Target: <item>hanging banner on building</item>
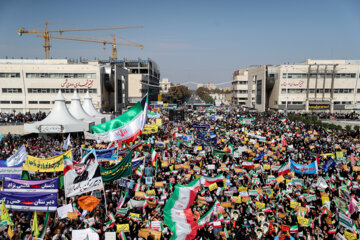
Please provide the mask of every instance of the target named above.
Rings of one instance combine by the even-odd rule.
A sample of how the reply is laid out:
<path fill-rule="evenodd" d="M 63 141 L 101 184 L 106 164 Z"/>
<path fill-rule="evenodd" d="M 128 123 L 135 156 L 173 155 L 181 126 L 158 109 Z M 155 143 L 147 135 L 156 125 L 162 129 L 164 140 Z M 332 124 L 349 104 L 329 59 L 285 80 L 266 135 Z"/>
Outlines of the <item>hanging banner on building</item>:
<path fill-rule="evenodd" d="M 5 178 L 4 181 L 3 186 L 3 190 L 7 192 L 43 192 L 41 193 L 50 192 L 57 193 L 58 191 L 58 178 L 56 178 L 45 180 L 23 180 L 17 179 Z"/>
<path fill-rule="evenodd" d="M 113 147 L 115 148 L 106 149 L 96 150 L 95 148 L 95 152 L 97 159 L 99 162 L 108 161 L 116 160 L 117 158 L 117 147 Z M 82 148 L 81 147 L 81 153 L 83 157 L 85 155 L 94 149 Z"/>
<path fill-rule="evenodd" d="M 59 172 L 63 171 L 63 160 L 64 156 L 66 156 L 72 159 L 72 154 L 71 149 L 63 154 L 49 158 L 39 158 L 28 155 L 26 160 L 23 164 L 23 169 L 24 171 L 37 172 Z"/>
<path fill-rule="evenodd" d="M 64 160 L 64 180 L 65 196 L 70 197 L 78 195 L 103 188 L 103 182 L 100 174 L 100 170 L 98 162 L 94 151 L 90 151 L 85 157 L 83 157 L 81 161 L 75 165 L 73 165 L 72 159 L 65 157 Z"/>
<path fill-rule="evenodd" d="M 306 165 L 299 164 L 294 162 L 290 160 L 290 167 L 293 172 L 300 174 L 317 174 L 318 172 L 318 168 L 317 161 L 314 161 L 313 163 Z"/>
<path fill-rule="evenodd" d="M 8 192 L 0 191 L 0 199 L 4 200 L 6 208 L 11 211 L 11 210 L 24 211 L 41 211 L 46 212 L 49 205 L 49 211 L 54 213 L 57 209 L 57 193 L 48 193 L 50 192 L 42 193 L 36 193 L 14 192 Z"/>
<path fill-rule="evenodd" d="M 15 179 L 20 179 L 22 175 L 23 163 L 17 166 L 9 167 L 6 164 L 6 159 L 0 159 L 0 179 L 7 177 Z"/>
<path fill-rule="evenodd" d="M 132 164 L 131 153 L 129 154 L 117 164 L 114 166 L 109 168 L 105 168 L 101 166 L 100 167 L 100 171 L 102 179 L 104 182 L 113 181 L 122 177 L 126 177 L 127 176 L 132 175 Z"/>
<path fill-rule="evenodd" d="M 330 108 L 330 104 L 324 103 L 309 103 L 309 110 L 329 110 Z"/>

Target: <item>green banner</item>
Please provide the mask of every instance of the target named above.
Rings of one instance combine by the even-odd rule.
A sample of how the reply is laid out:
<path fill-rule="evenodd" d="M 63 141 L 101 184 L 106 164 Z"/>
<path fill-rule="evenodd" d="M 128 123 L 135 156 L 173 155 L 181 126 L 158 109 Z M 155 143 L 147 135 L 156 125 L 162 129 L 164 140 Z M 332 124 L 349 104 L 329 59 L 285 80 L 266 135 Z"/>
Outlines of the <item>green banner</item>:
<path fill-rule="evenodd" d="M 132 175 L 132 163 L 131 152 L 123 158 L 119 163 L 109 168 L 105 168 L 100 165 L 100 171 L 102 178 L 104 182 L 113 181 L 127 176 Z"/>
<path fill-rule="evenodd" d="M 214 155 L 220 158 L 224 158 L 222 157 L 229 154 L 229 152 L 227 152 L 219 150 L 214 149 L 213 152 Z"/>

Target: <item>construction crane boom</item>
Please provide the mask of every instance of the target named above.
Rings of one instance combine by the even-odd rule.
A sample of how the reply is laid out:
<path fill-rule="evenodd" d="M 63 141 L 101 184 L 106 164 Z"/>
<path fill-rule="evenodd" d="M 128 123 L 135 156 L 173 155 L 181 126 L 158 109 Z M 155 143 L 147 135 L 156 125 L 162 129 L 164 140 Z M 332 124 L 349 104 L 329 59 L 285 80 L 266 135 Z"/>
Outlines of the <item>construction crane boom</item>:
<path fill-rule="evenodd" d="M 91 39 L 83 37 L 80 38 L 70 37 L 59 36 L 49 35 L 50 40 L 51 39 L 57 39 L 70 40 L 87 42 L 91 42 L 100 43 L 105 45 L 107 44 L 111 44 L 112 46 L 112 59 L 115 60 L 117 59 L 117 52 L 116 45 L 130 46 L 134 47 L 138 47 L 142 49 L 143 49 L 144 46 L 142 44 L 130 43 L 120 43 L 116 42 L 116 39 L 114 33 L 113 36 L 113 40 L 112 42 L 107 40 L 93 39 Z M 37 37 L 44 37 L 44 35 L 37 35 Z"/>
<path fill-rule="evenodd" d="M 139 28 L 143 28 L 143 26 L 135 26 L 115 27 L 107 27 L 99 28 L 79 29 L 66 29 L 52 30 L 48 30 L 48 24 L 52 22 L 50 21 L 46 21 L 44 22 L 45 28 L 45 30 L 27 30 L 23 28 L 18 29 L 18 33 L 20 37 L 22 34 L 27 33 L 41 33 L 44 35 L 40 35 L 44 38 L 44 45 L 43 45 L 45 53 L 45 59 L 49 59 L 50 57 L 50 33 L 59 33 L 60 35 L 65 32 L 84 31 L 92 31 L 107 30 L 128 29 Z"/>

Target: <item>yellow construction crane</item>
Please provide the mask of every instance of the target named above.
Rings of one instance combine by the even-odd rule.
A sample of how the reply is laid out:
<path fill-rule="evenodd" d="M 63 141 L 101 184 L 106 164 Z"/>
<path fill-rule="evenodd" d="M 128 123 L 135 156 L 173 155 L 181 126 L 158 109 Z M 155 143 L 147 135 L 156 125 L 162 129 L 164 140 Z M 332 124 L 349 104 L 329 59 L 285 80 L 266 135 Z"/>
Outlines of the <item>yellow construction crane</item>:
<path fill-rule="evenodd" d="M 143 49 L 144 46 L 142 44 L 130 43 L 120 43 L 116 42 L 116 39 L 114 34 L 111 36 L 113 36 L 113 40 L 112 42 L 107 40 L 92 39 L 81 37 L 83 38 L 68 37 L 60 36 L 56 36 L 49 34 L 48 38 L 51 39 L 57 39 L 70 40 L 79 41 L 90 42 L 101 43 L 105 45 L 107 44 L 111 44 L 112 46 L 112 60 L 116 60 L 117 58 L 117 52 L 116 45 L 120 45 L 136 47 Z M 37 35 L 37 37 L 44 37 L 44 35 Z"/>
<path fill-rule="evenodd" d="M 45 30 L 41 31 L 35 30 L 27 30 L 23 28 L 18 29 L 18 33 L 21 37 L 23 33 L 43 33 L 42 37 L 44 38 L 44 43 L 45 59 L 49 59 L 50 57 L 50 33 L 59 33 L 61 34 L 65 32 L 84 31 L 90 31 L 107 30 L 124 29 L 139 28 L 143 28 L 143 26 L 136 26 L 116 27 L 106 27 L 102 28 L 82 29 L 68 29 L 52 30 L 48 30 L 48 24 L 52 22 L 50 21 L 46 21 L 44 22 L 45 26 Z"/>

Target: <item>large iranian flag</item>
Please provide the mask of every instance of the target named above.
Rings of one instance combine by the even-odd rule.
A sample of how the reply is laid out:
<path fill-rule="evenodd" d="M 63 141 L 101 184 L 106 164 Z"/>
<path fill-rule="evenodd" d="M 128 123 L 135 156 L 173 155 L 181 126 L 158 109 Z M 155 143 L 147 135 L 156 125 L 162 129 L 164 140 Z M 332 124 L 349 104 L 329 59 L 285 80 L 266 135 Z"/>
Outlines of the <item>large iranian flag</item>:
<path fill-rule="evenodd" d="M 200 186 L 200 178 L 191 182 L 187 185 L 176 185 L 173 193 L 167 202 L 163 210 L 164 214 L 164 222 L 170 229 L 174 234 L 171 239 L 173 240 L 175 239 L 180 240 L 193 239 L 197 236 L 198 223 L 194 219 L 192 211 L 190 207 L 193 203 L 195 199 L 198 190 Z"/>
<path fill-rule="evenodd" d="M 147 111 L 148 101 L 148 95 L 146 95 L 138 102 L 131 108 L 128 111 L 116 118 L 107 122 L 93 126 L 91 128 L 92 133 L 97 136 L 101 139 L 108 141 L 115 141 L 130 142 L 135 140 L 141 134 L 143 129 L 146 122 Z"/>

